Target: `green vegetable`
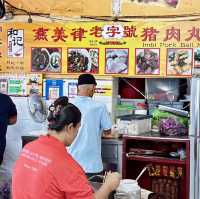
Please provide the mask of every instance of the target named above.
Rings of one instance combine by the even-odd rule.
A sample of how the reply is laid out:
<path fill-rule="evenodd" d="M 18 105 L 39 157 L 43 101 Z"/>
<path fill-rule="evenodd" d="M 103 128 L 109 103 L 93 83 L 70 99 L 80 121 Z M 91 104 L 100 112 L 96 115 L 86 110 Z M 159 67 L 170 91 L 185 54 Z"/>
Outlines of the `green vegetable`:
<path fill-rule="evenodd" d="M 158 127 L 158 125 L 161 119 L 165 119 L 170 118 L 174 119 L 179 123 L 185 126 L 186 127 L 188 127 L 188 118 L 183 116 L 179 116 L 175 114 L 167 112 L 168 111 L 161 111 L 158 109 L 154 109 L 152 113 L 152 127 Z"/>

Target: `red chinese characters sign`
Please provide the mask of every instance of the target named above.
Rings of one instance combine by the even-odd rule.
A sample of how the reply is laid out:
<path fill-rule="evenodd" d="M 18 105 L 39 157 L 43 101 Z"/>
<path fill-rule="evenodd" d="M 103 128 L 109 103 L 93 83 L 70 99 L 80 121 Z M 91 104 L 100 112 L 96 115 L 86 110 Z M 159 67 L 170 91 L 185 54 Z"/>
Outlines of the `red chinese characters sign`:
<path fill-rule="evenodd" d="M 124 24 L 118 25 L 113 24 L 111 25 L 105 25 L 99 26 L 95 25 L 89 28 L 82 26 L 70 29 L 63 26 L 60 26 L 52 29 L 41 26 L 37 27 L 37 28 L 32 30 L 34 40 L 41 41 L 65 42 L 68 41 L 80 41 L 87 40 L 89 37 L 95 39 L 100 39 L 98 38 L 107 39 L 116 39 L 137 38 L 137 40 L 152 42 L 163 41 L 161 42 L 172 41 L 181 41 L 181 39 L 184 41 L 200 41 L 200 27 L 191 27 L 187 29 L 187 33 L 182 33 L 181 29 L 177 24 L 177 27 L 173 26 L 169 27 L 164 30 L 157 27 L 158 25 L 149 27 L 148 25 L 143 27 L 136 27 L 136 25 L 128 25 Z M 161 35 L 164 37 L 161 40 L 156 38 Z"/>

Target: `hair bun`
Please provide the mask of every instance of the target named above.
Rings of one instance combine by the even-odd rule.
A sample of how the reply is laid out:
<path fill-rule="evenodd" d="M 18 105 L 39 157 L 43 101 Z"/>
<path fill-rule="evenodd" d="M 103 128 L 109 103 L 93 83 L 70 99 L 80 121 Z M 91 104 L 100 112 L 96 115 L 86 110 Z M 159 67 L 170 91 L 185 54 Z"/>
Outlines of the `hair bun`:
<path fill-rule="evenodd" d="M 54 107 L 59 106 L 57 105 L 61 105 L 63 107 L 68 105 L 68 100 L 69 102 L 68 97 L 64 96 L 63 96 L 61 97 L 60 97 L 54 101 Z"/>
<path fill-rule="evenodd" d="M 60 97 L 53 102 L 55 103 L 52 103 L 49 107 L 49 114 L 47 118 L 48 121 L 51 122 L 55 123 L 55 122 L 58 118 L 60 115 L 60 111 L 65 107 L 68 105 L 69 105 L 68 98 L 69 97 L 63 96 L 61 97 Z M 59 106 L 60 106 L 59 109 L 55 109 Z"/>

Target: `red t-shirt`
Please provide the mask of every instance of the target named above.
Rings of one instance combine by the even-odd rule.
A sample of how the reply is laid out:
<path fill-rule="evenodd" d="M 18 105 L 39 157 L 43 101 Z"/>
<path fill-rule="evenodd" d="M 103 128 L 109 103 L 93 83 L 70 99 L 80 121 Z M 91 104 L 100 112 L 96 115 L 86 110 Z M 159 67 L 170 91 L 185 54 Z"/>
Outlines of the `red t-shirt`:
<path fill-rule="evenodd" d="M 13 173 L 12 182 L 12 198 L 15 199 L 93 199 L 93 191 L 85 175 L 83 170 L 77 162 L 68 154 L 66 150 L 65 145 L 55 138 L 50 136 L 43 136 L 36 140 L 26 145 L 23 150 L 19 158 L 16 162 Z"/>

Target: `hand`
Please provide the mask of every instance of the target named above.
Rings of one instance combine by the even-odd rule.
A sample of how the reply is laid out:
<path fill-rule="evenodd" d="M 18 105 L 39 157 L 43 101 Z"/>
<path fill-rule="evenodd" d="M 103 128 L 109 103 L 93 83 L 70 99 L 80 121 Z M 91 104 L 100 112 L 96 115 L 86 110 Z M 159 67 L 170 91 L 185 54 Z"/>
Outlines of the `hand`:
<path fill-rule="evenodd" d="M 109 187 L 110 191 L 112 191 L 116 189 L 119 185 L 121 177 L 119 173 L 117 172 L 108 172 L 106 177 L 105 180 L 105 185 Z"/>

